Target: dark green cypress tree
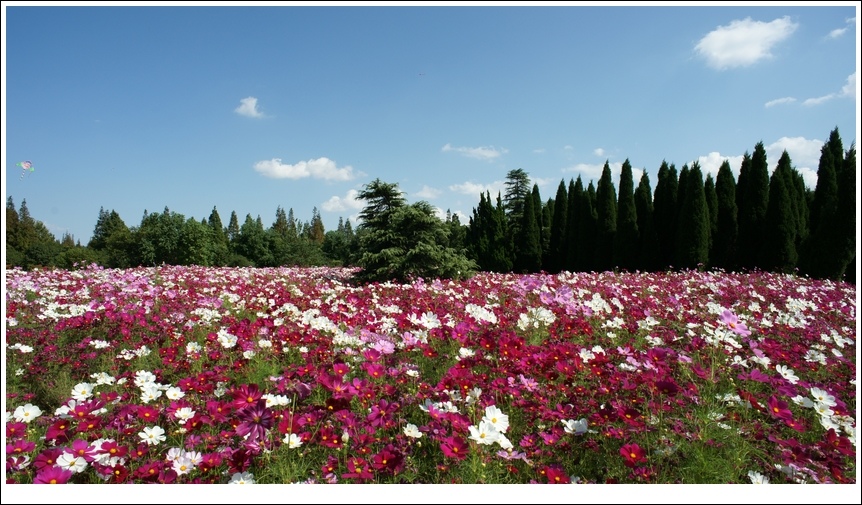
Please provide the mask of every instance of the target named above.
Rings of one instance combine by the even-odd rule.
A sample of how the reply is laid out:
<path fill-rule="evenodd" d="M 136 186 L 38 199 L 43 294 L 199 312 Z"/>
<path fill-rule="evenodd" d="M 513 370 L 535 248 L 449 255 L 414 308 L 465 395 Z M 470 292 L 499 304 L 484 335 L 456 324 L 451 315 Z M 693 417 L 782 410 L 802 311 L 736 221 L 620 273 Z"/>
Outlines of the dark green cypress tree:
<path fill-rule="evenodd" d="M 567 214 L 567 230 L 565 236 L 565 256 L 563 266 L 564 269 L 570 271 L 576 271 L 577 259 L 577 250 L 580 239 L 579 235 L 579 224 L 581 208 L 581 202 L 584 193 L 583 186 L 580 176 L 578 176 L 577 182 L 570 178 L 568 190 Z"/>
<path fill-rule="evenodd" d="M 564 179 L 562 179 L 558 186 L 557 192 L 554 201 L 554 209 L 550 232 L 549 253 L 548 262 L 546 263 L 548 272 L 553 273 L 557 273 L 565 269 L 566 249 L 566 238 L 568 211 L 568 196 Z"/>
<path fill-rule="evenodd" d="M 786 149 L 782 155 L 770 179 L 769 194 L 767 212 L 764 219 L 763 230 L 764 235 L 759 254 L 758 265 L 762 270 L 789 273 L 795 268 L 798 258 L 795 243 L 797 226 L 794 217 L 790 193 L 787 188 L 788 183 L 792 184 L 791 161 Z"/>
<path fill-rule="evenodd" d="M 809 238 L 803 249 L 803 256 L 800 267 L 802 272 L 816 278 L 830 278 L 830 263 L 834 257 L 832 238 L 838 205 L 838 186 L 836 166 L 829 144 L 822 145 L 817 176 L 817 181 L 810 213 L 810 230 Z"/>
<path fill-rule="evenodd" d="M 768 205 L 769 175 L 767 157 L 762 141 L 757 143 L 751 158 L 748 174 L 744 181 L 746 185 L 743 190 L 744 200 L 738 207 L 739 231 L 739 243 L 737 253 L 740 267 L 747 269 L 757 268 L 757 260 L 763 242 L 764 222 L 766 211 Z"/>
<path fill-rule="evenodd" d="M 657 264 L 658 258 L 658 240 L 654 224 L 652 192 L 648 175 L 645 170 L 640 179 L 639 184 L 634 193 L 634 198 L 636 210 L 639 235 L 639 249 L 638 268 L 645 271 L 653 271 L 658 268 Z"/>
<path fill-rule="evenodd" d="M 713 240 L 713 253 L 711 257 L 711 262 L 714 267 L 730 270 L 735 268 L 736 247 L 738 234 L 736 197 L 736 182 L 728 160 L 724 160 L 719 169 L 716 180 L 717 214 L 716 236 Z"/>
<path fill-rule="evenodd" d="M 524 211 L 519 229 L 519 234 L 516 238 L 516 246 L 515 269 L 516 273 L 534 273 L 540 271 L 542 259 L 538 216 L 536 214 L 536 207 L 532 193 L 524 203 Z"/>
<path fill-rule="evenodd" d="M 608 161 L 606 161 L 596 191 L 596 204 L 597 220 L 596 243 L 594 261 L 598 271 L 605 271 L 612 270 L 614 266 L 614 238 L 616 231 L 617 198 Z"/>
<path fill-rule="evenodd" d="M 632 271 L 637 268 L 638 258 L 640 254 L 639 247 L 639 235 L 637 211 L 634 198 L 634 189 L 632 167 L 627 158 L 623 163 L 621 169 L 619 194 L 617 204 L 616 229 L 613 245 L 613 252 L 615 266 L 625 270 Z"/>
<path fill-rule="evenodd" d="M 843 278 L 848 282 L 855 284 L 856 280 L 855 254 L 856 248 L 856 155 L 855 142 L 847 152 L 838 175 L 838 193 L 836 226 L 837 230 L 836 251 L 838 262 L 837 272 L 834 278 L 839 279 Z"/>
<path fill-rule="evenodd" d="M 709 228 L 708 212 L 703 183 L 703 177 L 698 162 L 695 161 L 687 171 L 685 179 L 686 186 L 680 212 L 679 228 L 677 229 L 675 266 L 685 269 L 699 268 L 708 262 Z"/>
<path fill-rule="evenodd" d="M 597 233 L 597 213 L 595 209 L 596 195 L 596 190 L 591 180 L 581 200 L 581 209 L 579 219 L 577 254 L 578 263 L 574 271 L 583 271 L 588 272 L 596 270 L 596 264 L 594 260 L 594 255 Z"/>
<path fill-rule="evenodd" d="M 502 200 L 501 194 L 499 192 L 496 201 L 496 205 L 493 210 L 491 222 L 491 232 L 489 235 L 489 242 L 491 249 L 490 255 L 491 259 L 491 271 L 498 272 L 510 272 L 513 268 L 513 254 L 507 228 L 507 220 L 504 206 Z M 490 196 L 488 200 L 490 205 Z"/>
<path fill-rule="evenodd" d="M 717 206 L 717 197 L 715 183 L 711 173 L 706 176 L 704 187 L 705 196 L 709 213 L 709 227 L 710 231 L 709 250 L 709 260 L 708 264 L 711 265 L 712 261 L 714 246 L 714 239 L 717 233 L 717 219 L 718 215 Z"/>
<path fill-rule="evenodd" d="M 667 269 L 672 265 L 675 245 L 676 225 L 676 213 L 678 190 L 678 178 L 675 166 L 663 161 L 658 171 L 657 184 L 653 200 L 654 216 L 654 223 L 659 244 L 658 269 Z"/>

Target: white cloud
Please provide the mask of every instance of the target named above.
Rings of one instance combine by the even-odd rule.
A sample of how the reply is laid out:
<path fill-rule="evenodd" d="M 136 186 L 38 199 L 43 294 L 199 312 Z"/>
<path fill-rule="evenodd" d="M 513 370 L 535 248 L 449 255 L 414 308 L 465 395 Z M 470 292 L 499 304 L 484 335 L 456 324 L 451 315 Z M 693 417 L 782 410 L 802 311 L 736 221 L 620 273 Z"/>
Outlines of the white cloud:
<path fill-rule="evenodd" d="M 847 31 L 848 27 L 844 27 L 842 28 L 838 28 L 831 31 L 830 32 L 827 37 L 833 39 L 839 38 Z M 845 20 L 848 25 L 854 24 L 857 18 L 853 17 Z"/>
<path fill-rule="evenodd" d="M 256 118 L 260 118 L 264 116 L 262 112 L 258 110 L 257 105 L 257 98 L 253 97 L 249 97 L 240 99 L 241 105 L 236 108 L 235 111 L 237 113 L 244 116 Z"/>
<path fill-rule="evenodd" d="M 443 152 L 455 151 L 466 157 L 490 161 L 495 159 L 509 151 L 505 148 L 497 149 L 493 146 L 473 147 L 453 147 L 448 143 L 441 148 Z"/>
<path fill-rule="evenodd" d="M 569 150 L 573 150 L 573 147 L 570 145 L 565 145 L 563 148 L 563 149 L 568 151 Z"/>
<path fill-rule="evenodd" d="M 441 193 L 439 189 L 432 188 L 426 185 L 423 185 L 422 189 L 415 193 L 415 197 L 416 196 L 420 198 L 431 199 L 438 197 Z"/>
<path fill-rule="evenodd" d="M 838 28 L 840 29 L 835 29 L 830 32 L 828 36 L 828 37 L 833 39 L 838 38 L 844 34 L 847 30 L 847 28 Z"/>
<path fill-rule="evenodd" d="M 284 178 L 297 179 L 309 177 L 333 181 L 345 181 L 353 179 L 362 173 L 355 173 L 351 166 L 338 168 L 335 162 L 325 157 L 302 161 L 293 165 L 283 164 L 280 158 L 260 161 L 254 165 L 254 169 L 266 177 L 279 179 Z"/>
<path fill-rule="evenodd" d="M 321 207 L 324 211 L 333 212 L 339 212 L 349 210 L 361 210 L 364 206 L 364 202 L 357 198 L 359 191 L 352 189 L 347 192 L 345 197 L 333 196 L 321 205 Z"/>
<path fill-rule="evenodd" d="M 457 215 L 459 222 L 463 225 L 469 224 L 469 217 L 460 211 L 455 211 L 450 213 L 453 215 Z M 435 206 L 434 209 L 435 214 L 440 220 L 445 222 L 447 217 L 447 210 Z"/>
<path fill-rule="evenodd" d="M 546 150 L 544 148 L 540 148 L 538 149 L 534 149 L 532 153 L 541 154 L 545 153 Z"/>
<path fill-rule="evenodd" d="M 834 98 L 846 97 L 850 97 L 855 100 L 856 98 L 856 85 L 857 73 L 855 72 L 848 77 L 846 83 L 839 92 L 830 93 L 826 95 L 819 97 L 806 99 L 802 104 L 806 106 L 812 106 L 824 103 Z"/>
<path fill-rule="evenodd" d="M 449 190 L 474 197 L 478 197 L 478 195 L 483 194 L 487 191 L 490 194 L 491 198 L 495 200 L 498 193 L 504 196 L 505 192 L 505 183 L 502 181 L 495 181 L 489 184 L 484 184 L 471 182 L 467 182 L 459 184 L 450 185 Z"/>
<path fill-rule="evenodd" d="M 767 156 L 770 173 L 774 170 L 784 150 L 788 152 L 793 167 L 799 171 L 808 187 L 813 190 L 816 185 L 821 149 L 825 142 L 815 139 L 807 139 L 803 137 L 782 137 L 772 144 L 764 146 Z"/>
<path fill-rule="evenodd" d="M 603 172 L 604 163 L 594 164 L 579 163 L 573 166 L 565 168 L 561 171 L 566 172 L 574 172 L 580 174 L 585 190 L 591 180 L 596 188 Z M 619 179 L 621 171 L 622 163 L 618 162 L 608 163 L 611 172 L 612 180 L 617 191 L 619 187 Z M 643 170 L 639 169 L 632 168 L 633 180 L 636 188 Z M 652 185 L 656 184 L 652 181 Z"/>
<path fill-rule="evenodd" d="M 792 97 L 783 97 L 785 98 L 781 98 L 773 100 L 772 100 L 764 104 L 764 107 L 767 108 L 777 105 L 782 104 L 791 103 L 796 101 L 796 99 Z"/>
<path fill-rule="evenodd" d="M 604 149 L 600 148 L 596 148 L 593 152 L 595 155 L 601 157 L 605 155 L 605 153 Z"/>
<path fill-rule="evenodd" d="M 743 156 L 730 156 L 722 155 L 718 152 L 711 152 L 707 155 L 698 157 L 696 160 L 700 166 L 705 180 L 707 174 L 712 174 L 715 181 L 720 167 L 723 162 L 727 160 L 733 173 L 735 179 L 738 179 L 739 172 Z"/>
<path fill-rule="evenodd" d="M 705 58 L 708 65 L 719 70 L 724 70 L 729 68 L 749 66 L 763 59 L 772 57 L 771 49 L 777 44 L 790 36 L 799 25 L 790 21 L 790 17 L 786 16 L 769 22 L 752 21 L 750 17 L 740 20 L 734 20 L 729 25 L 721 26 L 704 36 L 695 47 L 695 51 Z"/>

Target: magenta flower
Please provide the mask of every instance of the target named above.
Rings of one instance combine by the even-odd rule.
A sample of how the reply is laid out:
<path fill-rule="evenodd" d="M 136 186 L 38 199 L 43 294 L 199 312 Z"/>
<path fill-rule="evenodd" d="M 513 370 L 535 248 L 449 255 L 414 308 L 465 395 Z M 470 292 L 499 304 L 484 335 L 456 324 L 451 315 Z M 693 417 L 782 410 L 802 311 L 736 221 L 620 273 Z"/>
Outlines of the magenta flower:
<path fill-rule="evenodd" d="M 242 437 L 248 435 L 248 441 L 252 442 L 256 442 L 265 438 L 268 430 L 273 426 L 274 420 L 272 412 L 267 408 L 265 399 L 259 399 L 256 404 L 242 408 L 238 413 L 238 417 L 241 422 L 236 426 L 236 433 Z"/>
<path fill-rule="evenodd" d="M 73 472 L 64 468 L 57 466 L 46 466 L 37 474 L 33 481 L 34 484 L 65 484 L 73 476 Z"/>
<path fill-rule="evenodd" d="M 442 451 L 446 457 L 454 458 L 460 460 L 465 459 L 468 451 L 468 446 L 462 438 L 452 435 L 454 436 L 447 437 L 443 439 L 440 446 Z"/>
<path fill-rule="evenodd" d="M 631 467 L 632 467 L 641 462 L 646 460 L 646 453 L 638 444 L 635 443 L 631 444 L 627 444 L 622 446 L 619 452 L 623 456 L 625 465 Z"/>

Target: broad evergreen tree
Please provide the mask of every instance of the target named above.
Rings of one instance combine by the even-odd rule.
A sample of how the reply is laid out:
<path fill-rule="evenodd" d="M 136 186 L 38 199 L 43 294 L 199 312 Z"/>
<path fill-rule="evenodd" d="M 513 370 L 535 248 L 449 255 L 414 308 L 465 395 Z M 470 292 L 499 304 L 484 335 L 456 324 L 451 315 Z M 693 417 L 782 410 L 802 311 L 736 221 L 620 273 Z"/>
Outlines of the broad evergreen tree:
<path fill-rule="evenodd" d="M 605 271 L 612 270 L 614 266 L 614 238 L 616 231 L 617 198 L 608 161 L 606 161 L 596 191 L 596 205 L 597 221 L 596 244 L 594 255 L 595 266 L 598 271 Z"/>
<path fill-rule="evenodd" d="M 836 165 L 829 143 L 822 145 L 813 202 L 810 211 L 810 230 L 809 238 L 803 249 L 803 257 L 801 261 L 801 271 L 816 278 L 828 278 L 835 275 L 834 261 L 835 255 L 834 247 L 835 243 L 834 239 L 838 205 L 838 185 Z"/>
<path fill-rule="evenodd" d="M 634 189 L 632 167 L 627 158 L 623 163 L 621 169 L 619 193 L 617 205 L 616 230 L 614 237 L 614 264 L 619 268 L 632 271 L 638 268 L 638 259 L 640 255 L 638 219 L 634 196 Z"/>
<path fill-rule="evenodd" d="M 736 184 L 732 170 L 728 161 L 724 160 L 719 169 L 716 180 L 717 215 L 716 234 L 712 241 L 711 265 L 715 267 L 730 270 L 735 269 L 736 248 L 738 232 L 736 198 Z"/>
<path fill-rule="evenodd" d="M 684 198 L 680 207 L 680 218 L 676 238 L 676 251 L 675 266 L 685 269 L 699 268 L 707 263 L 709 250 L 709 223 L 708 212 L 703 183 L 703 177 L 698 163 L 696 160 L 687 171 L 685 179 L 686 186 L 684 192 Z"/>

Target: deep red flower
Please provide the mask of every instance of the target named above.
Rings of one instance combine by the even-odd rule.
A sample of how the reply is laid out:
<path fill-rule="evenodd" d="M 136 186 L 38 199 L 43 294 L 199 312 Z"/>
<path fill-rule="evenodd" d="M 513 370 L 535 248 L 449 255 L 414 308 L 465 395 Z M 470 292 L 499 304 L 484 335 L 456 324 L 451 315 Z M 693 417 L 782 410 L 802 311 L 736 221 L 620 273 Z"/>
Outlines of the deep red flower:
<path fill-rule="evenodd" d="M 623 456 L 625 466 L 633 467 L 646 459 L 646 453 L 637 443 L 633 443 L 631 444 L 626 444 L 622 446 L 619 452 Z"/>
<path fill-rule="evenodd" d="M 453 435 L 454 436 L 447 437 L 443 439 L 440 446 L 444 456 L 461 460 L 466 458 L 469 448 L 469 447 L 463 438 Z"/>
<path fill-rule="evenodd" d="M 552 465 L 546 468 L 544 473 L 548 480 L 548 483 L 553 484 L 567 484 L 571 482 L 569 477 L 566 473 L 561 467 Z"/>

